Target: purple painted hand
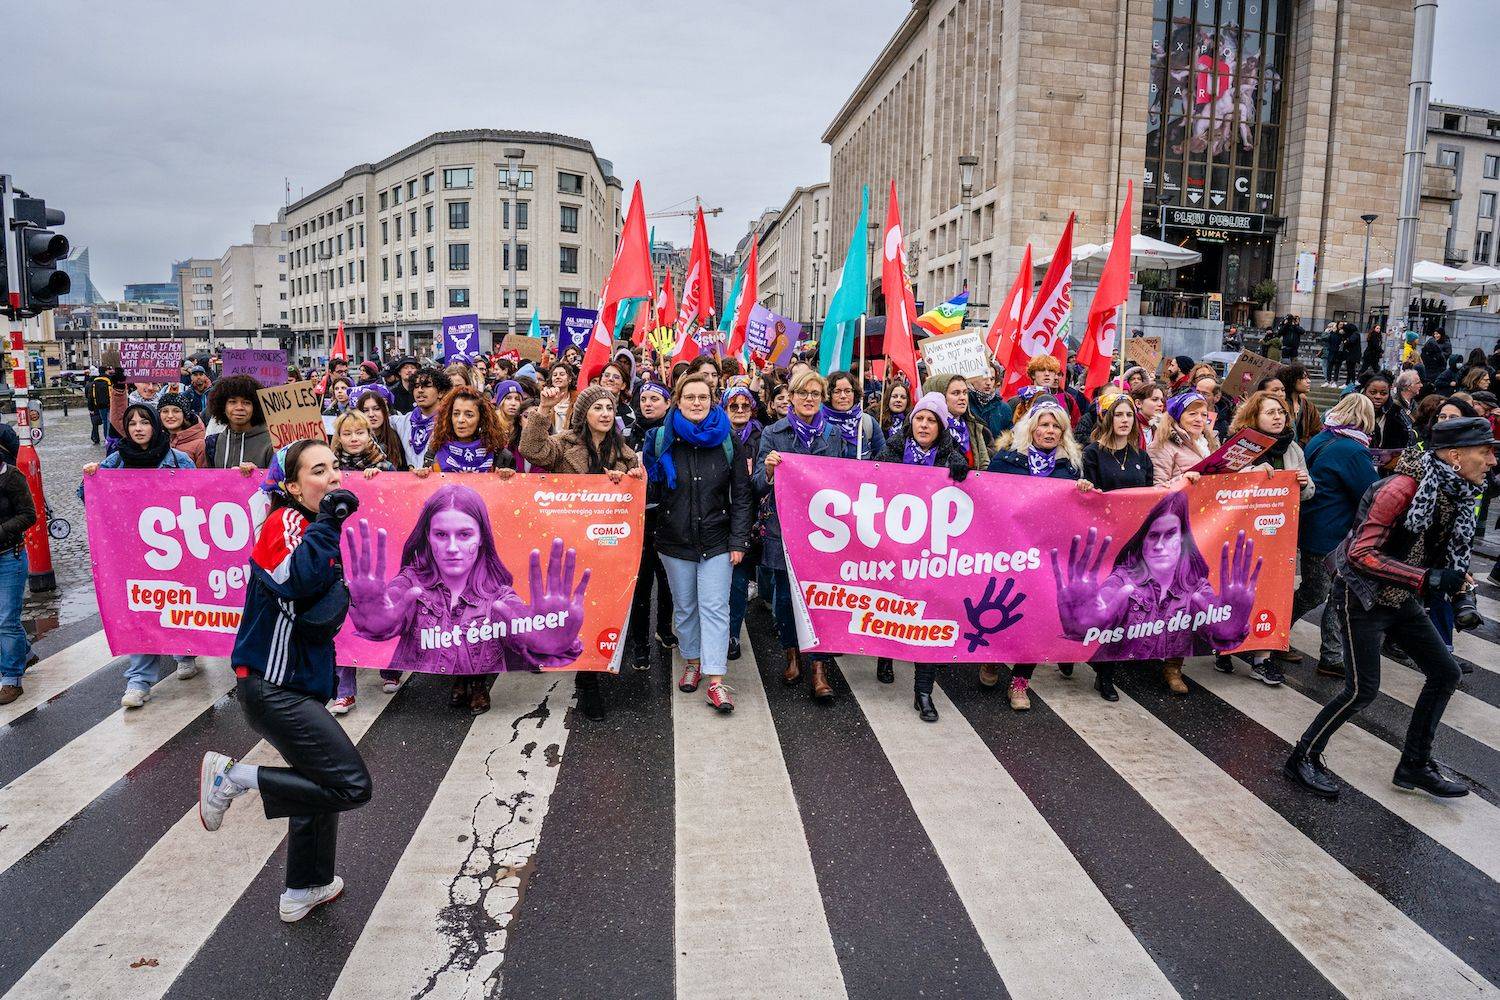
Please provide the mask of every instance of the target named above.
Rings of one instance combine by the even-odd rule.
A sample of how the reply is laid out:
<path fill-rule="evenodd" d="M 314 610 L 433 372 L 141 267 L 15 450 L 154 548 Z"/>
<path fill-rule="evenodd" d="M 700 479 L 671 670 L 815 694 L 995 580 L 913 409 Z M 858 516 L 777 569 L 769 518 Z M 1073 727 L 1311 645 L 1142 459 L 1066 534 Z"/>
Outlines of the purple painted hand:
<path fill-rule="evenodd" d="M 351 594 L 350 615 L 359 634 L 368 638 L 387 638 L 398 632 L 421 589 L 392 587 L 387 579 L 386 547 L 387 533 L 384 528 L 378 530 L 373 546 L 368 519 L 360 518 L 358 525 L 358 536 L 352 527 L 344 527 L 344 537 L 349 553 L 346 569 L 346 582 Z"/>
<path fill-rule="evenodd" d="M 1065 635 L 1078 640 L 1091 628 L 1109 628 L 1116 624 L 1117 617 L 1134 587 L 1128 584 L 1105 593 L 1101 591 L 1099 576 L 1112 541 L 1112 536 L 1105 536 L 1101 544 L 1097 542 L 1097 529 L 1090 527 L 1086 537 L 1075 535 L 1071 542 L 1065 575 L 1059 565 L 1057 548 L 1050 551 L 1056 586 L 1059 617 Z"/>
<path fill-rule="evenodd" d="M 1214 604 L 1229 607 L 1230 615 L 1226 620 L 1209 626 L 1208 631 L 1216 644 L 1226 649 L 1242 642 L 1248 634 L 1258 578 L 1264 561 L 1254 557 L 1254 541 L 1247 538 L 1245 532 L 1240 530 L 1236 535 L 1232 558 L 1229 543 L 1225 542 L 1221 551 L 1220 576 L 1220 591 L 1214 599 Z"/>
<path fill-rule="evenodd" d="M 584 617 L 584 600 L 591 573 L 590 569 L 584 571 L 575 590 L 576 550 L 569 548 L 564 555 L 564 541 L 556 536 L 552 544 L 544 587 L 540 550 L 531 550 L 529 576 L 531 601 L 529 605 L 510 601 L 496 601 L 492 608 L 491 618 L 507 621 L 519 617 L 565 612 L 566 616 L 559 627 L 529 632 L 517 637 L 534 655 L 557 656 L 573 652 Z"/>

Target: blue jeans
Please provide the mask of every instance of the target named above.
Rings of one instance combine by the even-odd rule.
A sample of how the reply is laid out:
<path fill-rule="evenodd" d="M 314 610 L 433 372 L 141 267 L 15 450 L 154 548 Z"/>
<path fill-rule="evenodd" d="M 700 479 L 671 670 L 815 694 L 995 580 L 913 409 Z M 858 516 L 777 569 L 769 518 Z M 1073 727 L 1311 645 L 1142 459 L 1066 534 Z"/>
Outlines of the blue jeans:
<path fill-rule="evenodd" d="M 730 596 L 729 613 L 729 634 L 732 639 L 739 639 L 748 603 L 748 591 L 752 576 L 756 568 L 743 561 L 740 565 L 733 567 Z"/>
<path fill-rule="evenodd" d="M 673 605 L 675 627 L 682 657 L 687 660 L 700 660 L 702 674 L 721 677 L 727 669 L 730 614 L 729 610 L 732 570 L 729 554 L 725 553 L 700 562 L 659 555 L 668 579 Z"/>
<path fill-rule="evenodd" d="M 774 590 L 771 600 L 779 641 L 784 651 L 797 650 L 799 646 L 793 610 L 792 592 L 789 575 L 785 569 L 773 570 Z M 806 659 L 828 661 L 832 658 L 824 654 L 808 654 Z"/>
<path fill-rule="evenodd" d="M 6 553 L 0 555 L 0 684 L 18 686 L 31 651 L 30 643 L 21 623 L 21 611 L 29 569 L 26 553 L 23 548 L 18 554 Z"/>
<path fill-rule="evenodd" d="M 149 691 L 151 687 L 159 678 L 158 662 L 160 658 L 157 654 L 129 654 L 124 674 L 127 684 L 127 691 L 136 690 Z"/>

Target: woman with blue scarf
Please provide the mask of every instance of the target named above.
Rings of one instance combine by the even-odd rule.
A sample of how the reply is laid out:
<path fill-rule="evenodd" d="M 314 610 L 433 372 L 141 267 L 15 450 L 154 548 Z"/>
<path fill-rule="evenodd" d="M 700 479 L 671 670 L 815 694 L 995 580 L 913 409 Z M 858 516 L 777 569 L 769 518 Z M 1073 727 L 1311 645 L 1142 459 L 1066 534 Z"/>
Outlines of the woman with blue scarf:
<path fill-rule="evenodd" d="M 730 690 L 724 682 L 730 637 L 729 607 L 732 571 L 748 551 L 752 504 L 748 464 L 740 444 L 732 436 L 728 415 L 713 402 L 714 385 L 707 376 L 695 372 L 682 377 L 675 387 L 672 406 L 662 424 L 645 438 L 645 461 L 649 481 L 648 498 L 657 502 L 656 548 L 667 576 L 674 606 L 675 628 L 685 668 L 678 686 L 682 692 L 696 692 L 704 675 L 709 677 L 706 693 L 708 703 L 722 714 L 734 710 Z"/>
<path fill-rule="evenodd" d="M 826 384 L 821 376 L 809 369 L 800 371 L 791 382 L 792 408 L 787 416 L 764 430 L 754 467 L 754 486 L 764 503 L 762 563 L 774 570 L 775 584 L 772 604 L 779 638 L 788 659 L 782 678 L 788 686 L 796 684 L 802 677 L 802 667 L 793 617 L 790 586 L 773 488 L 776 468 L 787 453 L 842 458 L 852 457 L 853 453 L 837 427 L 827 420 L 823 404 Z M 809 661 L 812 696 L 819 701 L 831 701 L 834 693 L 827 679 L 827 657 L 813 656 Z"/>

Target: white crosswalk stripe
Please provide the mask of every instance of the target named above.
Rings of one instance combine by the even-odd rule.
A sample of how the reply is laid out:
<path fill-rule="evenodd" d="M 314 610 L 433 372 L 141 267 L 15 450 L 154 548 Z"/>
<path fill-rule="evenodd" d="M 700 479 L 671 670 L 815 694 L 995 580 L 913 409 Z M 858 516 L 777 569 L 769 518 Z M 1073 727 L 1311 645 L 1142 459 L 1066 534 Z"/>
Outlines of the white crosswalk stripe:
<path fill-rule="evenodd" d="M 880 962 L 848 921 L 851 896 L 879 915 L 884 882 L 831 886 L 828 857 L 849 850 L 927 851 L 952 886 L 948 899 L 975 936 L 969 956 L 1018 1000 L 1089 995 L 1131 998 L 1234 995 L 1237 984 L 1192 981 L 1162 948 L 1172 916 L 1145 904 L 1132 910 L 1083 858 L 1077 826 L 1061 825 L 987 731 L 955 683 L 971 683 L 968 667 L 934 693 L 941 722 L 923 725 L 911 710 L 910 665 L 898 665 L 896 685 L 879 685 L 868 658 L 840 658 L 851 696 L 828 708 L 826 732 L 786 726 L 787 699 L 808 694 L 765 685 L 781 668 L 757 664 L 748 627 L 744 658 L 730 667 L 737 710 L 726 717 L 673 687 L 646 702 L 669 749 L 664 884 L 656 887 L 673 946 L 655 958 L 656 987 L 641 994 L 688 997 L 844 997 L 879 980 Z M 525 995 L 506 981 L 516 947 L 547 948 L 526 936 L 529 908 L 574 907 L 572 950 L 586 942 L 594 894 L 622 891 L 608 884 L 575 885 L 545 867 L 547 839 L 572 832 L 553 815 L 580 759 L 578 726 L 596 725 L 571 712 L 573 675 L 519 673 L 498 679 L 490 712 L 453 730 L 443 753 L 399 756 L 400 768 L 429 777 L 426 809 L 413 809 L 381 872 L 361 873 L 359 856 L 340 854 L 341 870 L 373 887 L 360 912 L 348 901 L 281 934 L 326 934 L 334 966 L 314 989 L 296 990 L 298 967 L 245 970 L 237 991 L 314 998 L 458 998 Z M 1087 748 L 1093 767 L 1130 797 L 1097 803 L 1100 838 L 1133 810 L 1170 830 L 1227 898 L 1263 920 L 1256 931 L 1301 954 L 1313 985 L 1354 998 L 1499 997 L 1499 928 L 1475 922 L 1456 932 L 1412 899 L 1441 896 L 1444 886 L 1399 882 L 1400 860 L 1372 874 L 1317 824 L 1293 825 L 1264 790 L 1236 778 L 1177 719 L 1135 686 L 1112 705 L 1089 690 L 1086 667 L 1073 681 L 1039 668 L 1034 712 L 999 717 L 1019 741 L 1046 722 Z M 276 906 L 244 894 L 279 861 L 286 822 L 265 820 L 255 793 L 244 795 L 215 835 L 175 808 L 106 887 L 8 973 L 0 954 L 0 994 L 21 1000 L 106 996 L 144 1000 L 205 995 L 189 983 L 247 905 Z M 199 679 L 162 682 L 145 710 L 109 713 L 0 789 L 0 877 L 22 878 L 28 866 L 72 863 L 43 851 L 81 815 L 114 808 L 130 824 L 133 770 L 185 735 L 209 742 L 234 703 L 214 704 L 233 684 L 224 661 L 209 661 Z M 1446 802 L 1399 791 L 1389 781 L 1400 750 L 1367 729 L 1345 725 L 1329 746 L 1329 764 L 1388 830 L 1369 847 L 1439 845 L 1443 861 L 1500 897 L 1500 811 L 1489 791 Z M 847 829 L 847 843 L 812 842 L 810 817 L 830 788 L 867 779 L 853 772 L 807 788 L 806 749 L 858 731 L 896 776 L 869 794 L 909 810 L 920 844 L 882 845 L 880 830 Z M 1168 706 L 1191 714 L 1197 697 L 1260 736 L 1292 743 L 1321 705 L 1292 687 L 1270 688 L 1196 660 L 1188 672 L 1205 689 Z M 396 746 L 432 722 L 422 705 L 387 699 L 373 671 L 359 671 L 359 708 L 341 721 L 352 738 Z M 1483 688 L 1455 695 L 1437 744 L 1463 732 L 1468 755 L 1500 769 L 1500 711 Z M 50 697 L 83 680 L 104 661 L 95 635 L 45 660 L 32 687 Z M 1414 703 L 1421 675 L 1387 662 L 1383 688 L 1402 707 Z M 606 763 L 594 824 L 626 823 L 636 802 L 611 797 Z M 1059 754 L 1044 795 L 1089 795 L 1069 781 L 1070 760 Z M 1500 647 L 1469 635 L 1466 654 L 1484 669 L 1500 672 Z M 898 928 L 897 940 L 920 957 L 923 925 Z M 581 968 L 604 960 L 559 947 L 554 961 Z M 601 955 L 634 946 L 619 930 L 598 940 Z M 400 792 L 377 783 L 376 800 L 351 821 L 377 822 L 380 795 Z M 1316 650 L 1316 628 L 1299 622 L 1293 632 L 1298 647 Z M 934 970 L 932 995 L 955 996 L 944 970 Z M 245 759 L 272 763 L 275 754 L 262 742 Z M 338 913 L 368 913 L 334 933 Z"/>

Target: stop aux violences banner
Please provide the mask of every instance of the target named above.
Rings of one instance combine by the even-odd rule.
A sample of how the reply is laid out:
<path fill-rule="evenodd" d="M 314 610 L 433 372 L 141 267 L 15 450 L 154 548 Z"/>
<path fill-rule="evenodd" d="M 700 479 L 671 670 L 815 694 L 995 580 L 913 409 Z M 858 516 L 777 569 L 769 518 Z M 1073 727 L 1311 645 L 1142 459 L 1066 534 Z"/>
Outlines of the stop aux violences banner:
<path fill-rule="evenodd" d="M 1073 482 L 974 472 L 960 485 L 940 469 L 788 455 L 776 471 L 775 486 L 801 647 L 809 651 L 860 654 L 921 662 L 1071 662 L 1154 659 L 1240 649 L 1286 649 L 1295 567 L 1299 489 L 1294 472 L 1210 476 L 1180 490 L 1146 489 L 1080 494 Z"/>
<path fill-rule="evenodd" d="M 336 641 L 338 664 L 458 674 L 528 669 L 618 670 L 629 608 L 639 566 L 645 483 L 628 477 L 614 485 L 604 476 L 517 475 L 507 483 L 492 475 L 384 473 L 371 480 L 349 475 L 342 484 L 358 495 L 361 507 L 346 523 L 342 557 L 351 593 L 351 612 Z M 97 598 L 111 652 L 229 656 L 241 616 L 256 530 L 269 510 L 269 498 L 257 489 L 260 478 L 229 470 L 101 470 L 84 481 Z"/>

